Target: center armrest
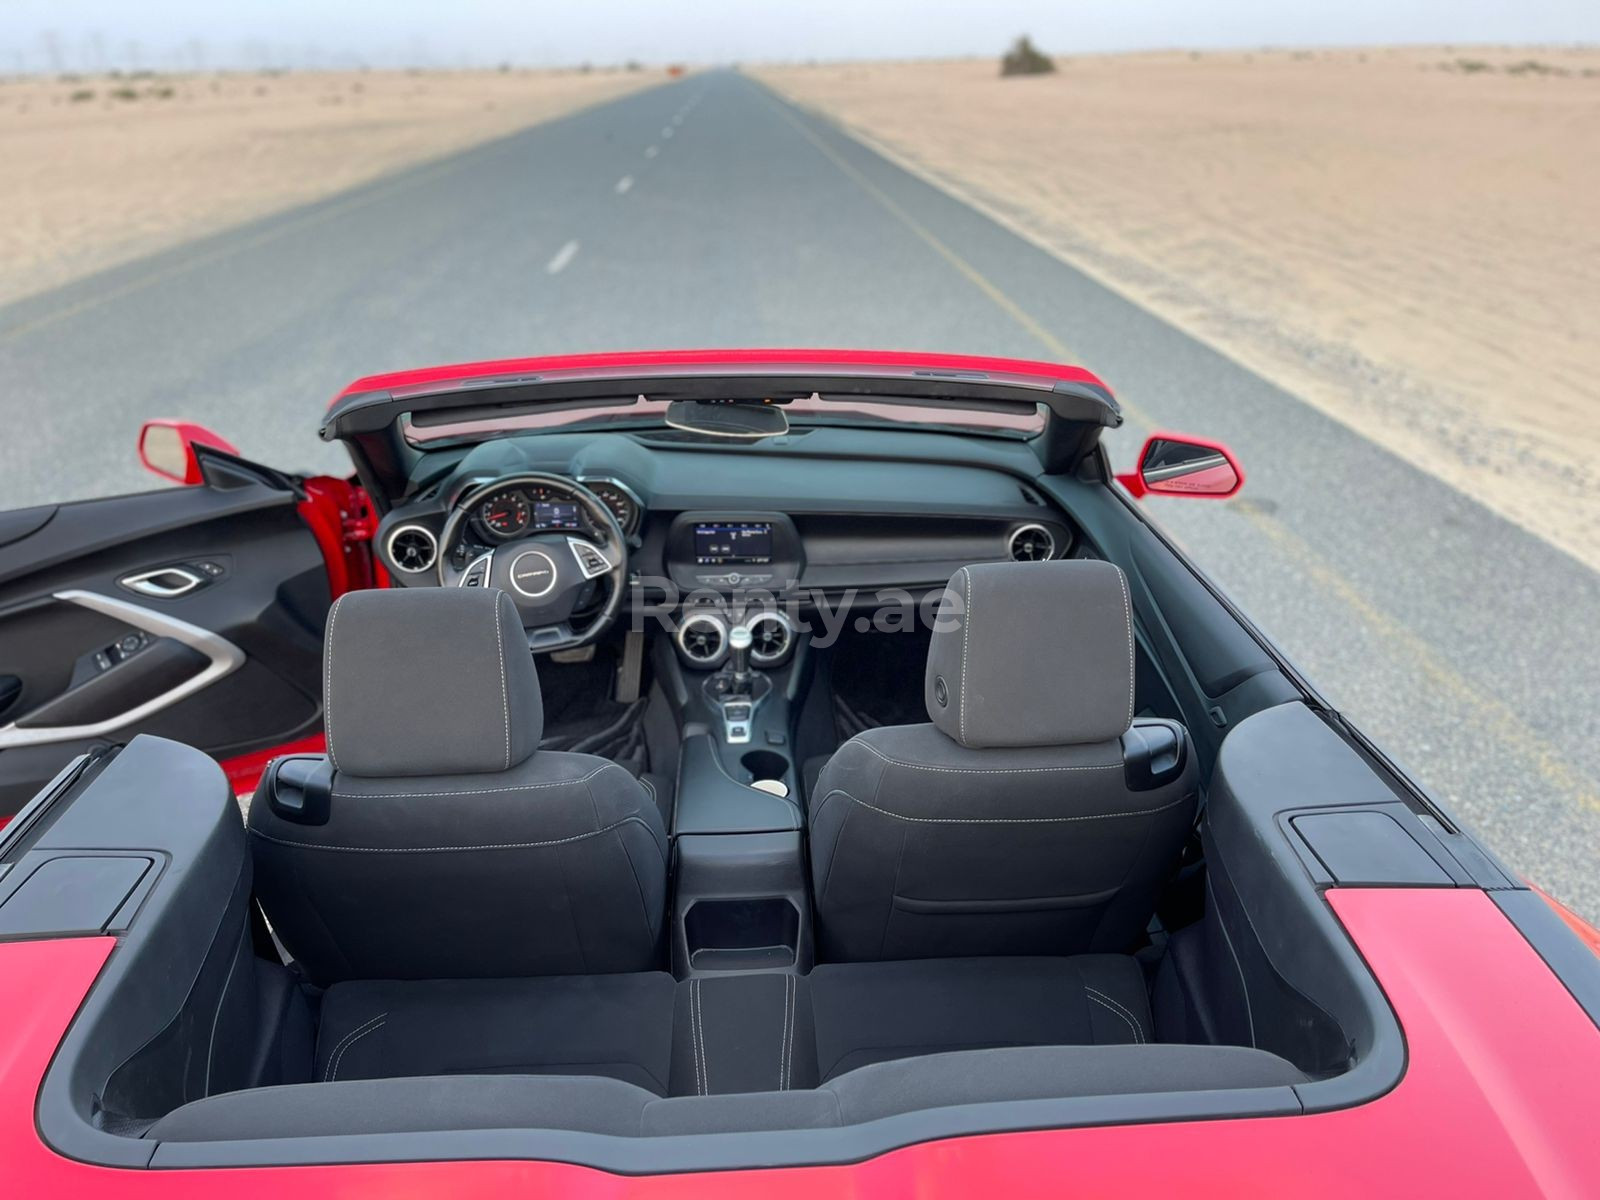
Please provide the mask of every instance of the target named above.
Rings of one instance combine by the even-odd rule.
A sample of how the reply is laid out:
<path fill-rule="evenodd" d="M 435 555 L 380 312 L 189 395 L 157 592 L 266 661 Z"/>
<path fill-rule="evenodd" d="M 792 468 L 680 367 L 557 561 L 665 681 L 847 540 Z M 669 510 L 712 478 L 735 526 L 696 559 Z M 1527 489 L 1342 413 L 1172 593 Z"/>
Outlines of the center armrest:
<path fill-rule="evenodd" d="M 742 784 L 728 775 L 720 760 L 716 743 L 710 733 L 691 733 L 683 740 L 679 763 L 673 835 L 704 834 L 728 834 L 795 831 L 805 828 L 803 814 L 793 800 Z"/>

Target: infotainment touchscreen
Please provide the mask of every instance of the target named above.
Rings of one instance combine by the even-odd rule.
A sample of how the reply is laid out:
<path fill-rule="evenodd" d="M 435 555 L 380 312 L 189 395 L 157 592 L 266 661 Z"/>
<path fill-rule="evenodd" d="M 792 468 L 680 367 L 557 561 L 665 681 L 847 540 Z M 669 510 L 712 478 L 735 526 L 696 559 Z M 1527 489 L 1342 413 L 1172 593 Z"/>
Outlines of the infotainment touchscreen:
<path fill-rule="evenodd" d="M 696 524 L 694 528 L 695 560 L 698 565 L 714 566 L 736 564 L 771 564 L 773 551 L 772 525 L 767 522 L 717 522 Z"/>

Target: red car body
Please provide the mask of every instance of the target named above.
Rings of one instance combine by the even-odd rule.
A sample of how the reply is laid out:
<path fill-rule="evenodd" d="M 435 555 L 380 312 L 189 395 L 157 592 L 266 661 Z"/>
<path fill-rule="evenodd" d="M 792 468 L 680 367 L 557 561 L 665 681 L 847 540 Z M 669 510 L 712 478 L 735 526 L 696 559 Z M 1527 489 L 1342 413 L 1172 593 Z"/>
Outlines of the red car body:
<path fill-rule="evenodd" d="M 1394 1009 L 1405 1038 L 1406 1068 L 1398 1085 L 1382 1097 L 1341 1110 L 1296 1116 L 1122 1125 L 975 1136 L 921 1143 L 848 1165 L 628 1177 L 570 1164 L 529 1161 L 432 1162 L 181 1170 L 123 1170 L 66 1159 L 41 1141 L 35 1118 L 36 1099 L 57 1047 L 117 943 L 110 937 L 0 941 L 0 1191 L 15 1196 L 281 1197 L 288 1192 L 363 1197 L 409 1195 L 720 1196 L 916 1195 L 1491 1196 L 1592 1196 L 1600 1194 L 1600 1144 L 1592 1125 L 1600 1104 L 1600 1030 L 1530 942 L 1484 891 L 1467 888 L 1332 889 L 1326 898 Z M 667 352 L 522 359 L 387 374 L 360 379 L 341 394 L 419 388 L 472 378 L 561 373 L 597 375 L 751 366 L 908 371 L 976 371 L 1104 386 L 1081 369 L 1020 360 L 845 351 L 748 350 Z M 301 513 L 323 550 L 333 594 L 385 582 L 364 549 L 373 524 L 361 490 L 343 479 L 311 479 Z M 246 790 L 273 754 L 320 750 L 320 737 L 224 763 L 236 790 Z M 1549 901 L 1593 948 L 1600 934 Z"/>
<path fill-rule="evenodd" d="M 40 1142 L 33 1117 L 35 1099 L 56 1046 L 115 945 L 111 938 L 0 944 L 0 1010 L 8 1015 L 0 1048 L 0 1171 L 11 1195 L 277 1198 L 286 1191 L 347 1197 L 552 1195 L 596 1197 L 876 1195 L 880 1196 L 1065 1195 L 1328 1196 L 1593 1196 L 1600 1181 L 1600 1145 L 1591 1128 L 1600 1098 L 1600 1036 L 1585 1013 L 1507 918 L 1480 891 L 1335 890 L 1329 900 L 1396 1010 L 1407 1042 L 1407 1071 L 1395 1090 L 1370 1103 L 1336 1112 L 1289 1117 L 1122 1126 L 971 1137 L 916 1145 L 848 1166 L 629 1178 L 563 1163 L 459 1162 L 185 1171 L 118 1170 L 66 1160 Z"/>

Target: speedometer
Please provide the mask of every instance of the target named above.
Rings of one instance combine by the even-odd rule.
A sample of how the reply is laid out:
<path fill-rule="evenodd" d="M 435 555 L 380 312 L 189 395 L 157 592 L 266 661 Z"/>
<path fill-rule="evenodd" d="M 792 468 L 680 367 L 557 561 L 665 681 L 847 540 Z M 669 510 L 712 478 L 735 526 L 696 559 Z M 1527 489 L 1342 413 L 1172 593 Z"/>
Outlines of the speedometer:
<path fill-rule="evenodd" d="M 635 501 L 623 488 L 611 481 L 585 481 L 585 485 L 613 514 L 624 533 L 632 533 L 639 514 Z"/>
<path fill-rule="evenodd" d="M 531 519 L 531 508 L 525 497 L 519 492 L 505 492 L 486 500 L 479 508 L 478 516 L 482 525 L 495 534 L 503 538 L 513 537 L 521 533 L 529 526 Z"/>

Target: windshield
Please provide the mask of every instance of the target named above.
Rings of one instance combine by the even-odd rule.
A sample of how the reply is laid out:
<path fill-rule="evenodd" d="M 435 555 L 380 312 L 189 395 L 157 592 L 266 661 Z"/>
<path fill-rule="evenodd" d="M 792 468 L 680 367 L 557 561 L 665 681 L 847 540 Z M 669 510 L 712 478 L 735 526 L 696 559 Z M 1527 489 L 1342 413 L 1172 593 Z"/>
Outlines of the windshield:
<path fill-rule="evenodd" d="M 1047 418 L 1042 406 L 1007 405 L 968 409 L 956 403 L 934 404 L 812 395 L 789 400 L 781 407 L 791 426 L 843 425 L 866 426 L 910 426 L 975 435 L 1017 438 L 1030 438 L 1042 432 Z M 420 422 L 412 413 L 401 419 L 406 442 L 417 448 L 523 433 L 581 428 L 641 429 L 666 428 L 669 401 L 639 396 L 599 404 L 551 407 L 515 414 L 498 413 L 482 418 L 443 420 L 447 412 Z"/>

